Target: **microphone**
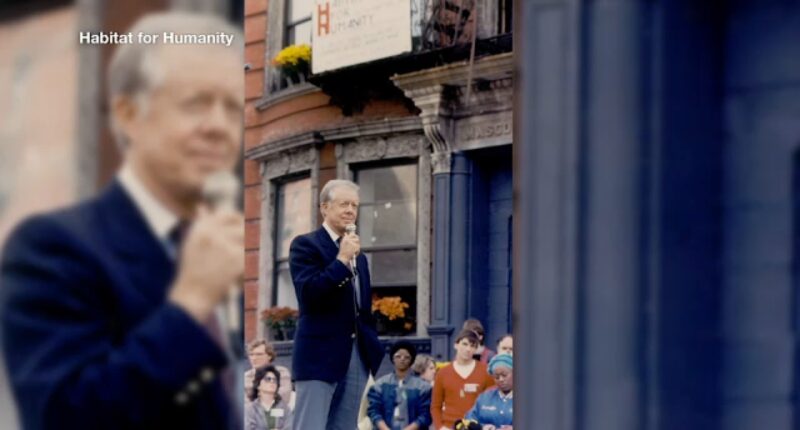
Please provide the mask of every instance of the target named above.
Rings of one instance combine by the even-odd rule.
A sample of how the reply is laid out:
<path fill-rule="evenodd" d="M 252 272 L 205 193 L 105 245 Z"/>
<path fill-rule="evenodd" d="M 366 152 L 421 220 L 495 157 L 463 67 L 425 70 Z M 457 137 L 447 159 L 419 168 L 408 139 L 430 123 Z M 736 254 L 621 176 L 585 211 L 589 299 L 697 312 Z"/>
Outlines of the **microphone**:
<path fill-rule="evenodd" d="M 232 210 L 236 208 L 236 201 L 240 187 L 240 181 L 231 171 L 219 171 L 205 178 L 202 190 L 202 195 L 203 199 L 211 208 L 216 210 L 223 209 L 228 209 Z"/>
<path fill-rule="evenodd" d="M 356 224 L 348 224 L 345 226 L 345 230 L 346 234 L 355 234 L 356 232 Z M 352 269 L 355 273 L 356 269 L 356 256 L 353 256 L 351 262 Z"/>
<path fill-rule="evenodd" d="M 202 190 L 202 199 L 214 210 L 235 210 L 240 188 L 240 181 L 232 172 L 222 170 L 210 175 L 205 179 Z M 227 303 L 218 308 L 221 320 L 225 325 L 229 334 L 231 350 L 239 358 L 243 357 L 242 338 L 241 309 L 242 297 L 241 290 L 236 285 L 232 285 L 228 293 Z"/>

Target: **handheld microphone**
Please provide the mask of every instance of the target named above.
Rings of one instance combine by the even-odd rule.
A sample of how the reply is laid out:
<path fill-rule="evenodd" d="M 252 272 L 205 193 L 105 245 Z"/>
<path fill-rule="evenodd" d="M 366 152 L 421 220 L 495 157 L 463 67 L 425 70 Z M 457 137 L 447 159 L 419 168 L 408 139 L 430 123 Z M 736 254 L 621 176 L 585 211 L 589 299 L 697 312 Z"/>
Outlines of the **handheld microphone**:
<path fill-rule="evenodd" d="M 240 181 L 231 171 L 219 171 L 205 178 L 202 190 L 203 200 L 214 210 L 235 210 L 240 188 Z M 243 356 L 241 315 L 242 297 L 241 289 L 236 285 L 232 285 L 228 293 L 227 303 L 220 307 L 221 319 L 229 333 L 231 350 L 238 357 Z"/>
<path fill-rule="evenodd" d="M 355 234 L 356 232 L 356 228 L 357 228 L 355 224 L 348 224 L 345 226 L 345 230 L 346 234 Z M 356 256 L 354 256 L 351 261 L 352 270 L 355 272 L 356 270 Z"/>
<path fill-rule="evenodd" d="M 231 171 L 219 171 L 207 177 L 203 184 L 202 193 L 203 200 L 215 210 L 222 209 L 235 209 L 240 186 L 240 181 Z"/>

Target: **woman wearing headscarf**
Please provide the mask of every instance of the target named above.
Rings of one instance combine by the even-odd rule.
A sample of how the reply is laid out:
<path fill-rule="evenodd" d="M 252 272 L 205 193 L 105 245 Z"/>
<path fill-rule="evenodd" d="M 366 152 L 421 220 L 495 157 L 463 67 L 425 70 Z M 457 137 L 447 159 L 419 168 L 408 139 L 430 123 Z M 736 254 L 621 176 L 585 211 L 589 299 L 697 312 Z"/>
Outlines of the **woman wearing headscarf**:
<path fill-rule="evenodd" d="M 279 371 L 274 366 L 268 365 L 256 369 L 253 380 L 252 390 L 249 394 L 249 401 L 245 406 L 245 430 L 288 430 L 292 428 L 292 412 L 279 393 L 281 378 Z"/>
<path fill-rule="evenodd" d="M 513 406 L 513 359 L 511 355 L 501 354 L 493 357 L 489 364 L 489 372 L 495 380 L 496 386 L 485 391 L 479 396 L 475 404 L 464 419 L 477 421 L 481 426 L 482 430 L 512 430 Z"/>

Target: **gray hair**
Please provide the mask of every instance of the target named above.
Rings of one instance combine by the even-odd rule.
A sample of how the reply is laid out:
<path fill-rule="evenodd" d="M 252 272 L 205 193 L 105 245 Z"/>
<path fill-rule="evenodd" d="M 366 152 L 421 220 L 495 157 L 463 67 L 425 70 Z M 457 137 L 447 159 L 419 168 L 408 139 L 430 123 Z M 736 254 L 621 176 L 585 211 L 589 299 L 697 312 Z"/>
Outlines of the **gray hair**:
<path fill-rule="evenodd" d="M 355 183 L 349 180 L 339 179 L 334 179 L 327 182 L 322 189 L 320 193 L 320 204 L 326 203 L 332 200 L 332 194 L 335 189 L 341 187 L 347 187 L 358 193 L 360 187 Z"/>
<path fill-rule="evenodd" d="M 243 37 L 241 31 L 220 17 L 212 15 L 178 11 L 148 14 L 137 21 L 129 30 L 133 37 L 131 42 L 118 45 L 109 64 L 108 71 L 108 95 L 110 103 L 118 96 L 126 96 L 140 103 L 141 107 L 145 108 L 143 95 L 157 85 L 159 77 L 158 56 L 154 55 L 165 44 L 161 37 L 154 43 L 139 43 L 138 33 L 160 35 L 171 32 L 177 35 L 210 34 L 223 33 L 233 35 L 234 39 L 229 48 L 222 44 L 216 45 L 243 56 Z M 111 115 L 111 127 L 116 141 L 121 150 L 127 147 L 127 138 L 121 131 Z"/>
<path fill-rule="evenodd" d="M 416 356 L 416 357 L 414 362 L 411 367 L 414 373 L 416 373 L 418 376 L 424 374 L 431 362 L 435 365 L 435 361 L 433 357 L 429 355 L 424 354 L 420 354 Z"/>

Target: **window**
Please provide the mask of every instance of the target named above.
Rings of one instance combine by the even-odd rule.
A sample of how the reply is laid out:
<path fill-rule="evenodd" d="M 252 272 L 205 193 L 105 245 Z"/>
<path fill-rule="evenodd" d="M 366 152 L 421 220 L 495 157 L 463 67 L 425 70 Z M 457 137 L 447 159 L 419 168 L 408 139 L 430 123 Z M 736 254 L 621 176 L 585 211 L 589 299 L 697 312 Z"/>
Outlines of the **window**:
<path fill-rule="evenodd" d="M 428 2 L 431 0 L 411 0 L 411 27 L 412 45 L 414 50 L 418 50 L 422 49 L 423 34 L 428 17 L 426 16 L 428 11 Z"/>
<path fill-rule="evenodd" d="M 398 165 L 365 168 L 355 171 L 355 178 L 360 187 L 359 234 L 361 238 L 362 250 L 368 259 L 370 265 L 373 290 L 373 300 L 389 297 L 398 297 L 409 306 L 404 310 L 406 318 L 391 320 L 379 316 L 378 323 L 379 335 L 405 335 L 416 332 L 417 285 L 417 164 Z"/>
<path fill-rule="evenodd" d="M 312 8 L 314 5 L 314 0 L 288 0 L 286 4 L 286 13 L 284 46 L 296 44 L 311 44 L 311 28 L 312 24 L 311 20 Z"/>
<path fill-rule="evenodd" d="M 500 0 L 500 6 L 498 28 L 498 34 L 512 33 L 513 19 L 513 12 L 512 8 L 513 4 L 513 0 Z"/>
<path fill-rule="evenodd" d="M 311 179 L 307 177 L 278 184 L 276 188 L 276 195 L 274 243 L 275 248 L 274 253 L 272 301 L 276 306 L 288 306 L 297 310 L 298 304 L 289 269 L 289 250 L 291 242 L 297 235 L 307 233 L 312 225 L 311 200 Z"/>

